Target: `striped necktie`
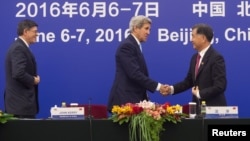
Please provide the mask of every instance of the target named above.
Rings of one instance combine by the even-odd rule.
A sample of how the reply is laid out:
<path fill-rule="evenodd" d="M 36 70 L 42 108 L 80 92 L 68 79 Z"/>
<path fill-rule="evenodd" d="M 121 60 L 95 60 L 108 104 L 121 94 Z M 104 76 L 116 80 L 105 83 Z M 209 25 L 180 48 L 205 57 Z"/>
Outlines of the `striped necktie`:
<path fill-rule="evenodd" d="M 199 68 L 200 58 L 201 58 L 200 54 L 198 54 L 196 60 L 195 73 L 195 78 L 197 76 Z"/>

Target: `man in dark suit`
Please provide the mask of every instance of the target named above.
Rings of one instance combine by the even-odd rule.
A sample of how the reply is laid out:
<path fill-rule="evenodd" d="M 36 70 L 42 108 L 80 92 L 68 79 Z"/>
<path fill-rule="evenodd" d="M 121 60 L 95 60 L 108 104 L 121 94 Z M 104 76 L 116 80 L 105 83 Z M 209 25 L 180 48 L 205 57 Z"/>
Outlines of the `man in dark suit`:
<path fill-rule="evenodd" d="M 108 102 L 108 110 L 111 111 L 114 105 L 121 105 L 127 103 L 137 103 L 144 100 L 148 100 L 147 90 L 151 92 L 158 91 L 163 92 L 161 91 L 166 91 L 167 87 L 156 81 L 149 78 L 149 75 L 145 60 L 141 48 L 141 43 L 146 41 L 151 29 L 151 21 L 148 17 L 142 16 L 136 16 L 131 18 L 129 25 L 130 32 L 131 34 L 123 41 L 121 43 L 116 52 L 116 65 L 115 78 L 111 90 Z"/>
<path fill-rule="evenodd" d="M 40 82 L 40 78 L 37 72 L 36 60 L 29 48 L 31 44 L 36 42 L 36 38 L 38 35 L 38 24 L 31 20 L 26 19 L 26 20 L 21 21 L 18 25 L 17 33 L 19 37 L 12 44 L 9 49 L 6 56 L 5 65 L 6 81 L 6 85 L 4 93 L 5 111 L 13 115 L 18 118 L 35 118 L 35 117 L 39 110 L 38 99 L 38 83 Z"/>
<path fill-rule="evenodd" d="M 171 91 L 170 94 L 175 94 L 180 93 L 191 88 L 192 88 L 192 101 L 196 102 L 198 105 L 201 104 L 201 101 L 206 101 L 207 106 L 226 106 L 227 104 L 225 94 L 227 84 L 226 71 L 225 62 L 223 56 L 215 50 L 211 44 L 213 37 L 213 30 L 209 25 L 205 24 L 198 24 L 192 27 L 192 42 L 194 49 L 199 51 L 193 55 L 191 59 L 190 66 L 186 77 L 184 80 L 169 87 Z M 198 55 L 201 57 L 197 60 Z M 197 67 L 197 73 L 195 71 Z"/>

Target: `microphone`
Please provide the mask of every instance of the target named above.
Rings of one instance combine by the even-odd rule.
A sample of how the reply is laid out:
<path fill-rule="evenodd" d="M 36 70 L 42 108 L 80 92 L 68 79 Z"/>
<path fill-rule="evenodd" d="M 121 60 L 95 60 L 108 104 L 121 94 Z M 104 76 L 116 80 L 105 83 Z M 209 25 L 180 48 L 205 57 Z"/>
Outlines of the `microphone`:
<path fill-rule="evenodd" d="M 89 98 L 88 101 L 88 114 L 86 118 L 88 119 L 92 119 L 93 117 L 91 111 L 91 104 L 92 98 Z"/>

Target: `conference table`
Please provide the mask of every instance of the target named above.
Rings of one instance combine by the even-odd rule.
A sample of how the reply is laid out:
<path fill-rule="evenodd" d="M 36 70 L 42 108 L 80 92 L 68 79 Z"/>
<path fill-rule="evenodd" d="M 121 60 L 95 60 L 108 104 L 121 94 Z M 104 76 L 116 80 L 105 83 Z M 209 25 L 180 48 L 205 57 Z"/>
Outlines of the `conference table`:
<path fill-rule="evenodd" d="M 107 119 L 95 119 L 73 120 L 64 120 L 42 119 L 26 120 L 28 119 L 11 120 L 6 123 L 0 125 L 0 141 L 65 141 L 129 141 L 129 136 L 128 125 L 127 123 L 120 125 L 119 124 Z M 160 134 L 161 141 L 184 141 L 182 140 L 191 141 L 209 141 L 208 138 L 210 131 L 207 130 L 210 125 L 250 125 L 250 119 L 247 118 L 243 119 L 238 119 L 183 119 L 182 122 L 176 124 L 168 122 L 164 123 L 165 130 Z"/>

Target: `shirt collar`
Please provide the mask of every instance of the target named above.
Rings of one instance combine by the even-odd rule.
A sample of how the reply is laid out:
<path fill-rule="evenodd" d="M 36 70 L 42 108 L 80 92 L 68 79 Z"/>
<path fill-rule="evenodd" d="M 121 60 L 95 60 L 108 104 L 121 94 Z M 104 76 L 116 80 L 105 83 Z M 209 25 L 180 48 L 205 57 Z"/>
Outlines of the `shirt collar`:
<path fill-rule="evenodd" d="M 29 48 L 29 44 L 20 36 L 18 37 L 25 43 L 28 48 Z"/>
<path fill-rule="evenodd" d="M 138 45 L 140 46 L 141 43 L 139 41 L 136 37 L 135 35 L 131 34 L 135 39 Z"/>
<path fill-rule="evenodd" d="M 200 50 L 199 54 L 201 57 L 202 59 L 209 48 L 210 46 L 211 45 L 208 46 L 201 51 Z"/>

